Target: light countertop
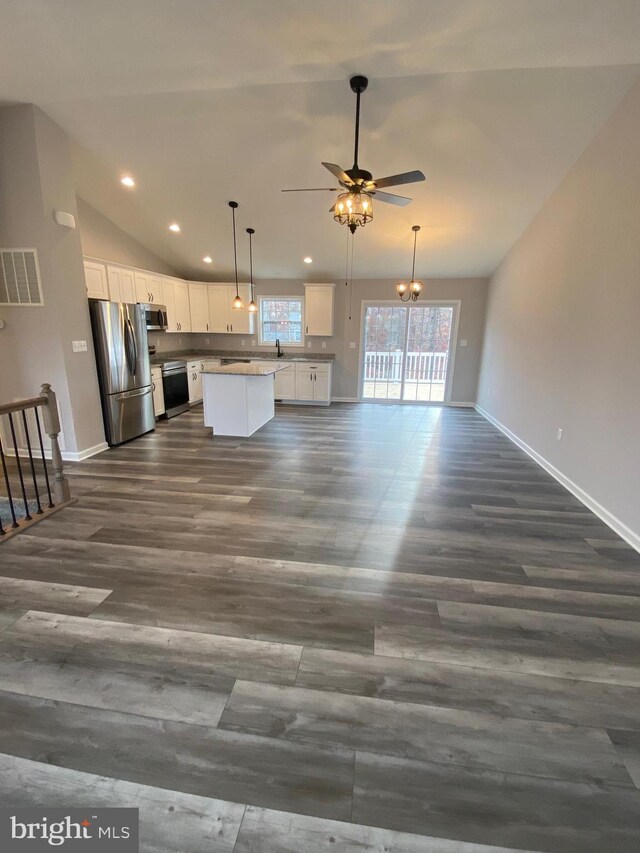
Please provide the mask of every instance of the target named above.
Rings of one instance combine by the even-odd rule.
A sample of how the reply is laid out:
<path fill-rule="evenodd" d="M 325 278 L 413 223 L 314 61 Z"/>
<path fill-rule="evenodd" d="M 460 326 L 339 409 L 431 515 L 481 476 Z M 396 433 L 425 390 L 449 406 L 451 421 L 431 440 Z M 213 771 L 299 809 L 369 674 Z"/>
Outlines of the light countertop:
<path fill-rule="evenodd" d="M 236 363 L 228 365 L 208 368 L 200 372 L 204 375 L 211 374 L 216 374 L 238 376 L 265 376 L 274 374 L 281 370 L 286 369 L 286 365 L 275 364 L 263 362 L 261 363 Z"/>

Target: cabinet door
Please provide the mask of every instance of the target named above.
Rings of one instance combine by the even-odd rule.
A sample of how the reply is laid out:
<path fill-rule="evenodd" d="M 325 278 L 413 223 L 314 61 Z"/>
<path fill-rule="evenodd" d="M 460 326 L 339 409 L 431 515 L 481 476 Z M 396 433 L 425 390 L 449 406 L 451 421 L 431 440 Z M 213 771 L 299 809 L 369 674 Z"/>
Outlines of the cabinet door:
<path fill-rule="evenodd" d="M 293 364 L 289 364 L 275 374 L 274 387 L 274 397 L 279 400 L 290 400 L 295 399 L 295 368 Z"/>
<path fill-rule="evenodd" d="M 324 402 L 329 402 L 330 398 L 330 370 L 325 368 L 316 370 L 312 373 L 314 377 L 313 382 L 314 400 Z"/>
<path fill-rule="evenodd" d="M 204 283 L 188 283 L 191 323 L 191 331 L 196 332 L 205 332 L 209 331 L 209 309 L 207 292 L 209 288 Z"/>
<path fill-rule="evenodd" d="M 133 304 L 137 302 L 136 296 L 135 277 L 134 271 L 129 269 L 121 268 L 120 271 L 120 289 L 121 301 L 125 303 Z"/>
<path fill-rule="evenodd" d="M 121 275 L 121 268 L 109 266 L 107 269 L 109 296 L 110 301 L 119 302 L 125 301 L 122 296 Z"/>
<path fill-rule="evenodd" d="M 175 332 L 179 331 L 178 326 L 178 321 L 176 312 L 175 299 L 174 282 L 169 279 L 163 279 L 162 286 L 162 300 L 167 309 L 167 319 L 168 325 L 167 332 Z"/>
<path fill-rule="evenodd" d="M 228 286 L 224 285 L 209 285 L 208 290 L 209 320 L 210 331 L 220 333 L 226 333 L 230 331 L 230 304 L 231 298 Z"/>
<path fill-rule="evenodd" d="M 334 289 L 333 285 L 305 285 L 305 333 L 310 336 L 333 336 Z"/>
<path fill-rule="evenodd" d="M 154 412 L 156 417 L 158 417 L 165 413 L 165 409 L 161 370 L 151 369 Z"/>
<path fill-rule="evenodd" d="M 254 324 L 254 315 L 249 313 L 247 309 L 248 304 L 251 298 L 251 290 L 249 285 L 245 284 L 240 284 L 238 290 L 239 294 L 243 300 L 244 308 L 239 310 L 231 308 L 230 313 L 230 332 L 237 334 L 253 334 Z M 235 284 L 229 291 L 229 305 L 235 296 Z"/>
<path fill-rule="evenodd" d="M 160 276 L 149 274 L 148 277 L 148 284 L 150 299 L 150 303 L 162 304 L 162 281 Z"/>
<path fill-rule="evenodd" d="M 198 362 L 189 362 L 187 365 L 187 371 L 189 395 L 189 402 L 192 403 L 197 402 L 199 398 L 198 397 L 198 370 L 200 366 Z"/>
<path fill-rule="evenodd" d="M 109 300 L 109 291 L 106 267 L 105 265 L 85 260 L 84 264 L 86 287 L 88 297 L 93 298 Z"/>
<path fill-rule="evenodd" d="M 314 384 L 313 380 L 314 372 L 307 365 L 301 364 L 295 364 L 295 399 L 303 401 L 314 399 Z"/>
<path fill-rule="evenodd" d="M 135 276 L 136 301 L 140 303 L 151 303 L 151 293 L 148 274 L 143 272 L 135 271 L 134 278 Z"/>
<path fill-rule="evenodd" d="M 174 285 L 175 309 L 178 331 L 184 332 L 191 331 L 191 320 L 189 298 L 189 288 L 187 282 L 175 280 Z"/>

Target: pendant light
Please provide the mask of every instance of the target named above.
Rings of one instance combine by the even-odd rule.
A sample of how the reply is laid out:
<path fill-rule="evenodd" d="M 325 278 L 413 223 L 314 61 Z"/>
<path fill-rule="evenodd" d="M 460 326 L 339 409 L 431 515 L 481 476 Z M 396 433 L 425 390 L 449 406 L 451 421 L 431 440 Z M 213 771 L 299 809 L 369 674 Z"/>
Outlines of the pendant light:
<path fill-rule="evenodd" d="M 257 313 L 257 305 L 254 298 L 253 268 L 252 259 L 252 237 L 255 232 L 254 228 L 247 228 L 246 230 L 249 236 L 250 267 L 250 301 L 247 307 L 249 313 Z"/>
<path fill-rule="evenodd" d="M 235 211 L 238 207 L 238 203 L 234 201 L 230 201 L 229 206 L 232 210 L 233 234 L 234 260 L 236 294 L 232 302 L 232 308 L 235 310 L 240 310 L 244 308 L 244 305 L 242 299 L 239 294 L 237 256 L 236 234 Z"/>
<path fill-rule="evenodd" d="M 411 279 L 409 283 L 402 281 L 396 285 L 396 290 L 398 295 L 403 302 L 408 302 L 410 299 L 415 302 L 420 295 L 424 287 L 423 282 L 415 279 L 415 264 L 416 252 L 417 234 L 420 230 L 420 226 L 414 225 L 412 229 L 414 236 L 413 261 Z"/>

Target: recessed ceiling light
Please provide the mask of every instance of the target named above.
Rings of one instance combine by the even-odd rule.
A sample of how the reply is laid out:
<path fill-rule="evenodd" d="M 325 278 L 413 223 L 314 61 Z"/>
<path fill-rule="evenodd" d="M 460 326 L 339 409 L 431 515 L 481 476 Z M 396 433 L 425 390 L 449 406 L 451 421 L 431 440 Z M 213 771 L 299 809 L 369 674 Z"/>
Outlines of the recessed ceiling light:
<path fill-rule="evenodd" d="M 308 256 L 303 259 L 305 264 L 311 264 L 313 261 L 314 260 L 310 257 Z"/>
<path fill-rule="evenodd" d="M 202 258 L 203 262 L 207 263 L 208 264 L 212 263 L 212 258 L 208 255 Z"/>
<path fill-rule="evenodd" d="M 169 230 L 173 232 L 177 233 L 181 231 L 179 224 L 175 223 L 173 223 L 169 225 Z"/>
<path fill-rule="evenodd" d="M 135 180 L 129 175 L 123 175 L 120 180 L 123 185 L 130 188 L 135 187 Z"/>

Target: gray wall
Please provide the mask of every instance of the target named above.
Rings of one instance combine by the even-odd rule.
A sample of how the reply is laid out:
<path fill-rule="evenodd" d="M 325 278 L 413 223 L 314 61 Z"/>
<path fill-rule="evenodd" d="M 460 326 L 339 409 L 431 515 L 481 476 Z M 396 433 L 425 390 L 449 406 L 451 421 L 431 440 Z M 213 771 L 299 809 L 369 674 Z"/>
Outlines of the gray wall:
<path fill-rule="evenodd" d="M 76 214 L 76 201 L 68 139 L 61 129 L 33 104 L 0 108 L 0 246 L 7 248 L 37 248 L 45 305 L 41 307 L 0 307 L 0 315 L 7 325 L 0 332 L 0 397 L 3 401 L 33 396 L 44 382 L 50 382 L 58 394 L 65 448 L 74 454 L 103 443 L 104 438 L 87 303 L 79 231 L 57 225 L 52 216 L 57 209 Z M 87 340 L 88 352 L 72 353 L 72 340 Z"/>
<path fill-rule="evenodd" d="M 604 509 L 619 530 L 640 548 L 640 274 L 640 156 L 640 81 L 603 127 L 495 273 L 490 282 L 485 341 L 479 390 L 479 404 Z M 556 439 L 558 427 L 564 430 L 561 442 Z"/>
<path fill-rule="evenodd" d="M 164 261 L 130 236 L 97 210 L 78 197 L 77 202 L 82 249 L 84 255 L 169 275 L 176 275 L 175 271 Z"/>
<path fill-rule="evenodd" d="M 334 336 L 327 338 L 307 338 L 313 352 L 322 352 L 322 342 L 326 342 L 326 352 L 337 355 L 333 372 L 333 397 L 356 398 L 358 394 L 358 370 L 360 349 L 362 301 L 371 300 L 397 300 L 395 293 L 395 280 L 387 279 L 354 280 L 351 304 L 351 319 L 349 319 L 349 293 L 343 281 L 336 283 Z M 457 348 L 452 388 L 452 402 L 475 403 L 484 324 L 486 295 L 488 283 L 486 279 L 430 279 L 425 276 L 424 300 L 461 300 L 458 340 L 467 339 L 467 348 Z M 150 335 L 150 341 L 157 344 L 158 352 L 190 348 L 237 350 L 243 348 L 241 336 L 218 334 L 162 334 Z M 256 282 L 256 295 L 303 295 L 304 287 L 301 281 L 275 279 Z M 244 337 L 244 349 L 261 349 L 251 343 L 257 341 L 257 335 Z M 350 348 L 351 341 L 356 344 L 355 350 Z"/>

